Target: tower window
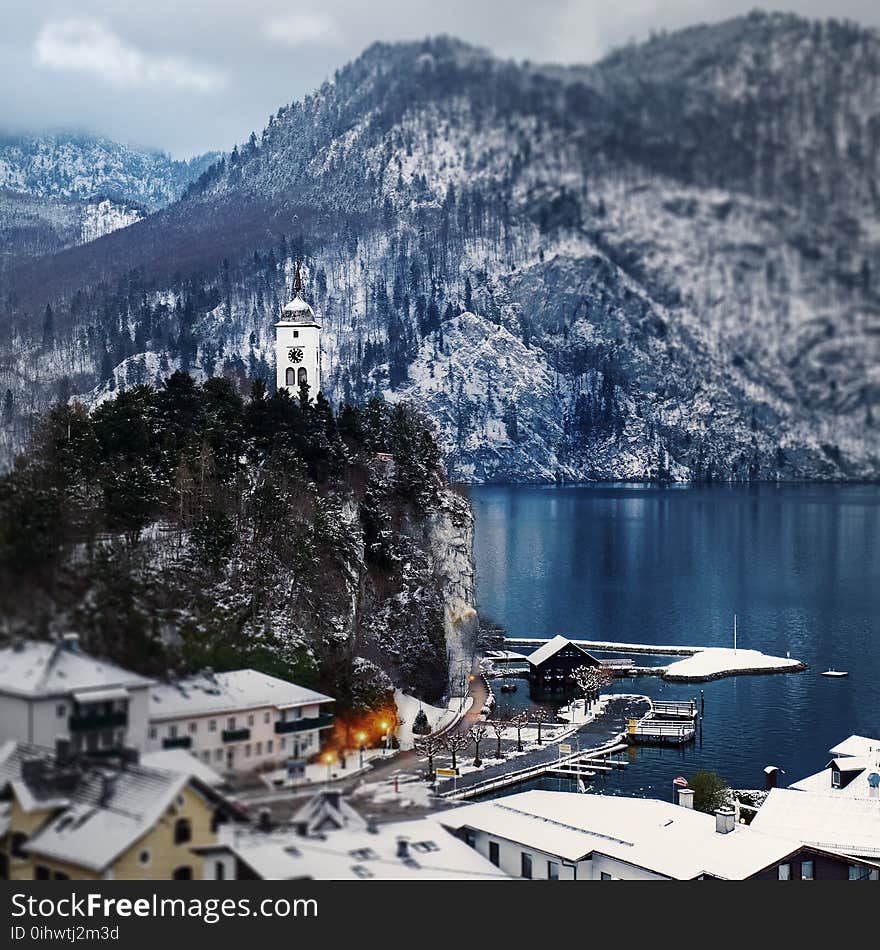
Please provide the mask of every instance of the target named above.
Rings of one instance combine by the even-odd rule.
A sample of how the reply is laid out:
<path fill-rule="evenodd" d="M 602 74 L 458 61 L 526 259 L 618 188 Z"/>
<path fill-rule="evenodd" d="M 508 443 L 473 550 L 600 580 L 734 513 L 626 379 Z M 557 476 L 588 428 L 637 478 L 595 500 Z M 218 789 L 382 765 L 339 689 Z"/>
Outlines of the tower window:
<path fill-rule="evenodd" d="M 299 385 L 308 383 L 308 376 L 306 368 L 300 368 L 298 371 L 298 381 Z"/>
<path fill-rule="evenodd" d="M 296 385 L 296 370 L 290 366 L 286 371 L 286 375 L 285 386 L 292 386 Z"/>

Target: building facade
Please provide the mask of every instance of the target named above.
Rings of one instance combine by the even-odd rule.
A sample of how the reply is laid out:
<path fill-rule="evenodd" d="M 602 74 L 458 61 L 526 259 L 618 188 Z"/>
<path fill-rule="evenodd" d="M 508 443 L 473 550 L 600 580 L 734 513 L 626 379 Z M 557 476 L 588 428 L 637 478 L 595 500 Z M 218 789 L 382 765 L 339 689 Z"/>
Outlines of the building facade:
<path fill-rule="evenodd" d="M 55 641 L 19 640 L 0 650 L 0 741 L 11 740 L 52 747 L 58 738 L 70 738 L 74 748 L 95 755 L 112 754 L 127 746 L 143 750 L 147 734 L 150 680 L 89 655 L 82 650 L 76 636 L 70 635 Z"/>
<path fill-rule="evenodd" d="M 320 749 L 322 731 L 332 728 L 331 697 L 250 669 L 223 673 L 204 672 L 196 676 L 154 686 L 150 692 L 149 727 L 146 746 L 148 752 L 163 749 L 186 749 L 217 771 L 236 773 L 284 767 L 294 776 Z"/>
<path fill-rule="evenodd" d="M 537 697 L 551 693 L 571 693 L 577 688 L 572 676 L 574 670 L 584 666 L 597 667 L 602 665 L 600 661 L 581 646 L 561 636 L 555 636 L 528 656 L 530 692 Z"/>

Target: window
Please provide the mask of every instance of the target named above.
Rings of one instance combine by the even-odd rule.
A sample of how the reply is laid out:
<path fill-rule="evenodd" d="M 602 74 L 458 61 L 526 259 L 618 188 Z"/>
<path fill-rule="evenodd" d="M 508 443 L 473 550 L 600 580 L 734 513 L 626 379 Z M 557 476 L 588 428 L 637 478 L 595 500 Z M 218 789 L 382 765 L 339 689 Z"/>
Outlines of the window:
<path fill-rule="evenodd" d="M 293 386 L 296 384 L 295 375 L 295 371 L 293 367 L 288 367 L 286 371 L 285 380 L 285 386 Z"/>
<path fill-rule="evenodd" d="M 248 743 L 244 745 L 244 751 L 245 757 L 250 757 L 251 755 L 251 745 L 252 744 Z"/>
<path fill-rule="evenodd" d="M 26 856 L 23 848 L 28 839 L 27 835 L 21 832 L 16 832 L 12 835 L 11 844 L 11 852 L 14 857 L 25 858 Z"/>
<path fill-rule="evenodd" d="M 298 371 L 298 385 L 307 384 L 308 380 L 308 376 L 306 368 L 300 368 Z"/>
<path fill-rule="evenodd" d="M 833 769 L 831 775 L 831 781 L 833 787 L 838 788 L 841 786 L 841 775 L 839 770 Z"/>
<path fill-rule="evenodd" d="M 227 730 L 235 730 L 235 717 L 231 717 L 227 719 Z"/>
<path fill-rule="evenodd" d="M 70 880 L 69 875 L 65 873 L 60 871 L 56 871 L 53 876 L 55 880 Z"/>
<path fill-rule="evenodd" d="M 208 729 L 212 732 L 216 731 L 217 727 L 217 721 L 214 719 L 210 719 L 208 725 Z"/>
<path fill-rule="evenodd" d="M 791 867 L 790 863 L 783 863 L 778 866 L 778 880 L 790 880 L 791 876 Z"/>
<path fill-rule="evenodd" d="M 48 880 L 52 877 L 48 868 L 42 865 L 37 865 L 35 869 L 34 876 L 34 880 Z"/>
<path fill-rule="evenodd" d="M 266 744 L 266 748 L 267 754 L 272 754 L 274 746 L 273 740 L 268 740 Z"/>
<path fill-rule="evenodd" d="M 801 863 L 801 880 L 814 880 L 814 864 L 813 860 L 803 860 Z"/>
<path fill-rule="evenodd" d="M 56 716 L 59 718 L 63 718 L 66 713 L 66 707 L 64 703 L 56 705 Z"/>
<path fill-rule="evenodd" d="M 269 713 L 268 711 L 264 713 L 264 723 L 268 724 L 270 721 L 271 716 L 270 715 L 270 711 Z"/>
<path fill-rule="evenodd" d="M 191 824 L 188 818 L 180 818 L 176 820 L 174 827 L 174 844 L 178 845 L 186 843 L 190 841 L 192 836 Z"/>
<path fill-rule="evenodd" d="M 299 331 L 297 330 L 293 330 L 293 338 L 298 338 L 299 336 Z"/>
<path fill-rule="evenodd" d="M 547 866 L 547 872 L 548 880 L 559 880 L 559 863 L 552 861 L 548 861 Z"/>
<path fill-rule="evenodd" d="M 530 853 L 526 852 L 521 852 L 521 877 L 531 879 L 532 877 L 532 857 Z"/>
<path fill-rule="evenodd" d="M 600 880 L 612 880 L 614 879 L 610 873 L 605 872 L 601 872 L 600 875 Z"/>
<path fill-rule="evenodd" d="M 221 861 L 216 861 L 214 867 L 214 880 L 225 880 L 225 864 Z"/>
<path fill-rule="evenodd" d="M 254 717 L 252 714 L 247 716 L 247 723 L 249 727 L 253 727 L 254 725 Z"/>
<path fill-rule="evenodd" d="M 380 856 L 371 848 L 363 848 L 350 851 L 349 854 L 358 861 L 376 860 Z"/>
<path fill-rule="evenodd" d="M 223 750 L 218 748 L 219 749 L 215 749 L 214 754 L 215 761 L 221 761 L 223 757 Z"/>
<path fill-rule="evenodd" d="M 256 750 L 255 754 L 258 756 L 262 755 L 263 749 L 263 743 L 261 742 L 257 742 L 256 745 Z"/>
<path fill-rule="evenodd" d="M 191 735 L 197 733 L 198 725 L 196 721 L 189 722 L 189 731 Z"/>
<path fill-rule="evenodd" d="M 352 866 L 352 870 L 357 877 L 362 879 L 366 879 L 374 877 L 373 872 L 364 866 L 362 865 Z"/>
<path fill-rule="evenodd" d="M 168 727 L 168 737 L 173 739 L 177 737 L 178 732 L 178 728 L 176 724 L 174 724 Z"/>
<path fill-rule="evenodd" d="M 173 871 L 173 880 L 192 880 L 192 868 L 189 866 L 180 866 Z"/>
<path fill-rule="evenodd" d="M 464 839 L 467 845 L 473 848 L 477 847 L 476 846 L 476 834 L 475 830 L 470 828 L 465 828 L 465 835 Z"/>
<path fill-rule="evenodd" d="M 279 746 L 282 751 L 286 749 L 286 738 L 282 737 L 279 742 Z"/>
<path fill-rule="evenodd" d="M 500 849 L 499 842 L 493 841 L 489 841 L 489 861 L 496 866 L 500 866 Z"/>
<path fill-rule="evenodd" d="M 433 841 L 422 841 L 418 842 L 415 842 L 411 845 L 414 851 L 423 853 L 440 851 L 438 845 Z"/>
<path fill-rule="evenodd" d="M 157 737 L 157 729 L 155 726 L 151 726 L 149 730 L 149 738 L 154 741 Z"/>
<path fill-rule="evenodd" d="M 849 880 L 867 880 L 871 878 L 870 870 L 867 868 L 856 865 L 849 865 Z"/>
<path fill-rule="evenodd" d="M 145 849 L 140 851 L 138 855 L 138 862 L 140 865 L 145 867 L 149 865 L 151 860 L 151 854 L 149 850 Z"/>

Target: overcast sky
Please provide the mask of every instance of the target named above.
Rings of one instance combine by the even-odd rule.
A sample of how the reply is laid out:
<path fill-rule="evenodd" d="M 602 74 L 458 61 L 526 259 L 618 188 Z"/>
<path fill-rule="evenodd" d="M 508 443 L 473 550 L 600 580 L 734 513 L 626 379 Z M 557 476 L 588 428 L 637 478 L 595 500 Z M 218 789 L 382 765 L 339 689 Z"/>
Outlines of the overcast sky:
<path fill-rule="evenodd" d="M 751 0 L 442 0 L 121 0 L 4 0 L 0 39 L 0 129 L 39 131 L 48 128 L 88 129 L 136 144 L 160 147 L 181 158 L 209 149 L 226 149 L 261 128 L 277 107 L 307 94 L 375 40 L 413 39 L 448 32 L 505 56 L 536 61 L 589 62 L 628 40 L 646 38 L 651 30 L 724 19 L 764 5 Z M 873 0 L 783 0 L 767 9 L 785 8 L 810 16 L 848 18 L 880 27 L 880 2 Z"/>

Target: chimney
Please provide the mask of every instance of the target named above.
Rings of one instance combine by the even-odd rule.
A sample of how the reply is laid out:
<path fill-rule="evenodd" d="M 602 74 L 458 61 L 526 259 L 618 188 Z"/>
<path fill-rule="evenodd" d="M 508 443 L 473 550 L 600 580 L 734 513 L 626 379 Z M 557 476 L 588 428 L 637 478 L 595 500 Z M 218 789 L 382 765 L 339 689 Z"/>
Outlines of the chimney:
<path fill-rule="evenodd" d="M 868 777 L 868 783 L 869 787 L 868 792 L 868 798 L 876 800 L 880 797 L 880 773 L 876 772 L 872 772 Z"/>
<path fill-rule="evenodd" d="M 68 737 L 60 736 L 56 738 L 55 747 L 55 764 L 57 768 L 63 768 L 71 764 L 75 757 L 72 742 Z"/>
<path fill-rule="evenodd" d="M 112 799 L 115 787 L 117 775 L 107 772 L 100 772 L 101 786 L 101 790 L 99 800 L 100 807 L 106 807 Z"/>
<path fill-rule="evenodd" d="M 678 803 L 681 807 L 692 810 L 694 807 L 693 803 L 694 799 L 694 790 L 690 788 L 678 788 Z"/>
<path fill-rule="evenodd" d="M 410 858 L 408 839 L 400 835 L 397 839 L 397 857 L 402 860 L 406 860 Z"/>
<path fill-rule="evenodd" d="M 733 809 L 726 807 L 717 810 L 715 814 L 716 822 L 716 832 L 720 834 L 727 834 L 735 830 L 735 818 Z"/>
<path fill-rule="evenodd" d="M 79 648 L 79 635 L 74 632 L 69 632 L 62 635 L 61 642 L 64 649 L 75 651 Z"/>
<path fill-rule="evenodd" d="M 259 812 L 258 821 L 258 827 L 261 832 L 268 832 L 272 829 L 271 812 L 268 808 L 261 808 Z"/>
<path fill-rule="evenodd" d="M 769 791 L 770 790 L 777 787 L 778 777 L 780 770 L 777 766 L 768 766 L 764 768 L 765 782 L 765 790 Z"/>

